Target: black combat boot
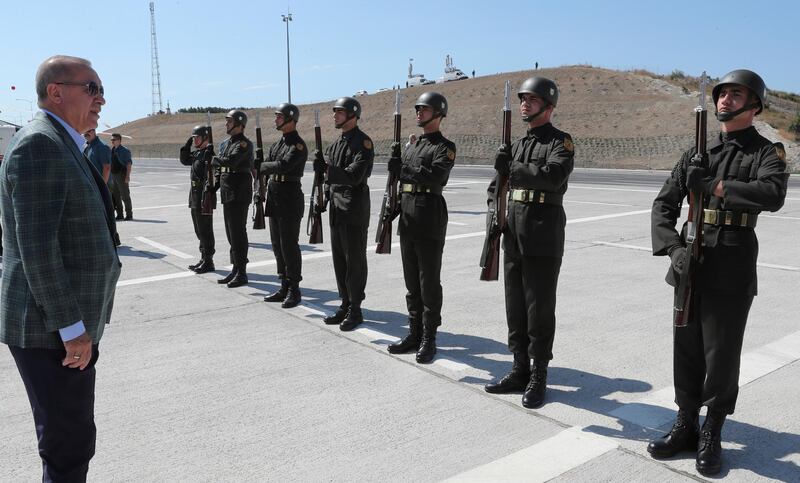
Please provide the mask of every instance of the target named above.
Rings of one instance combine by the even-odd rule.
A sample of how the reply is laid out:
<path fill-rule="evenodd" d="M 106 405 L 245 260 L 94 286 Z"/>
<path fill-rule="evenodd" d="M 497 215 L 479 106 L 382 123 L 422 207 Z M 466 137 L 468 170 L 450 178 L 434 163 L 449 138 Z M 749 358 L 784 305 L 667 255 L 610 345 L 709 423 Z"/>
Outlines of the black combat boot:
<path fill-rule="evenodd" d="M 409 333 L 401 340 L 388 346 L 388 352 L 395 354 L 402 354 L 418 350 L 421 342 L 422 324 L 422 320 L 409 317 Z"/>
<path fill-rule="evenodd" d="M 349 303 L 343 301 L 340 306 L 333 315 L 327 316 L 323 318 L 323 322 L 327 325 L 337 325 L 344 321 L 347 315 L 349 308 Z"/>
<path fill-rule="evenodd" d="M 531 377 L 530 362 L 530 358 L 525 354 L 515 353 L 513 365 L 511 371 L 507 374 L 498 382 L 485 385 L 484 388 L 486 392 L 496 394 L 504 394 L 519 391 L 524 391 Z"/>
<path fill-rule="evenodd" d="M 194 271 L 200 266 L 201 266 L 204 260 L 204 259 L 201 254 L 201 259 L 199 260 L 195 263 L 188 266 L 188 269 Z"/>
<path fill-rule="evenodd" d="M 248 283 L 248 278 L 246 272 L 246 264 L 236 269 L 236 274 L 234 278 L 226 284 L 230 288 L 235 288 L 249 284 Z"/>
<path fill-rule="evenodd" d="M 281 279 L 281 287 L 275 292 L 264 297 L 263 300 L 266 302 L 282 302 L 286 298 L 286 294 L 288 290 L 289 286 L 289 282 L 285 279 Z"/>
<path fill-rule="evenodd" d="M 200 264 L 196 266 L 194 270 L 197 274 L 201 274 L 214 271 L 215 269 L 213 259 L 209 258 L 204 258 L 200 263 Z"/>
<path fill-rule="evenodd" d="M 124 220 L 124 216 L 123 216 L 122 212 L 117 212 L 115 220 L 120 221 Z"/>
<path fill-rule="evenodd" d="M 534 409 L 542 406 L 544 402 L 546 390 L 547 376 L 548 361 L 540 361 L 534 360 L 529 381 L 522 398 L 522 404 L 524 408 Z"/>
<path fill-rule="evenodd" d="M 218 285 L 219 284 L 226 284 L 230 282 L 237 276 L 238 268 L 234 265 L 233 269 L 232 270 L 228 275 L 223 278 L 217 280 Z"/>
<path fill-rule="evenodd" d="M 721 430 L 726 417 L 724 413 L 709 408 L 702 428 L 700 432 L 697 448 L 696 467 L 697 471 L 702 475 L 707 476 L 716 474 L 720 471 L 722 463 L 721 444 Z"/>
<path fill-rule="evenodd" d="M 131 221 L 133 219 L 132 216 L 132 212 L 128 212 L 125 217 L 124 220 L 127 221 Z"/>
<path fill-rule="evenodd" d="M 420 346 L 416 354 L 416 363 L 424 364 L 432 362 L 437 351 L 436 348 L 436 335 L 438 327 L 438 324 L 427 321 L 425 321 L 423 325 L 423 331 Z"/>
<path fill-rule="evenodd" d="M 647 451 L 655 458 L 668 458 L 677 454 L 682 451 L 696 451 L 698 440 L 698 409 L 691 410 L 679 409 L 676 420 L 670 431 L 665 435 L 648 443 Z"/>
<path fill-rule="evenodd" d="M 363 315 L 359 305 L 351 304 L 348 311 L 345 319 L 340 323 L 339 327 L 341 331 L 351 331 L 363 322 Z"/>
<path fill-rule="evenodd" d="M 301 294 L 298 282 L 294 282 L 289 284 L 286 296 L 281 305 L 282 308 L 292 308 L 297 306 L 301 301 Z"/>

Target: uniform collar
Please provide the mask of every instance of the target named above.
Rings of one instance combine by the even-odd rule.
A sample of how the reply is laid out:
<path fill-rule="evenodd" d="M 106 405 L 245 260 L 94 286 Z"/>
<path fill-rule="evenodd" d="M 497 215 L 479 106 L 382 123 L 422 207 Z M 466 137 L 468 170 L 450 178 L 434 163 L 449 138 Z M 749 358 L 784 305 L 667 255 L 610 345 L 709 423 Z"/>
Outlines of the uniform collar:
<path fill-rule="evenodd" d="M 442 136 L 441 131 L 437 131 L 429 133 L 424 133 L 418 138 L 421 139 L 429 139 L 427 140 L 440 139 Z"/>
<path fill-rule="evenodd" d="M 741 130 L 729 132 L 722 132 L 709 143 L 708 149 L 713 149 L 723 145 L 732 145 L 741 148 L 748 144 L 753 137 L 757 134 L 755 127 L 751 126 Z"/>
<path fill-rule="evenodd" d="M 346 140 L 350 140 L 359 130 L 357 124 L 354 128 L 341 134 L 342 139 Z"/>
<path fill-rule="evenodd" d="M 239 133 L 230 137 L 231 141 L 236 141 L 244 139 L 244 133 Z"/>
<path fill-rule="evenodd" d="M 535 138 L 541 138 L 545 134 L 552 128 L 552 124 L 549 122 L 545 124 L 534 128 L 529 128 L 527 131 L 527 135 L 530 139 L 532 137 Z"/>

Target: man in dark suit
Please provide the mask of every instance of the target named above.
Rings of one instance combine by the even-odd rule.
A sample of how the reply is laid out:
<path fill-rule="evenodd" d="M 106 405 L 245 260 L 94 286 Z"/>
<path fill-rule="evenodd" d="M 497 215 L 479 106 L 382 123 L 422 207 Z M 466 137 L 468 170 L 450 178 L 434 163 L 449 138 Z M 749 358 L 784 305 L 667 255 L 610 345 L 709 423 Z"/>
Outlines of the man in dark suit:
<path fill-rule="evenodd" d="M 4 228 L 5 257 L 0 288 L 0 341 L 8 345 L 26 389 L 32 409 L 43 466 L 43 481 L 85 481 L 89 462 L 94 453 L 96 434 L 94 415 L 95 364 L 98 358 L 98 343 L 110 318 L 116 284 L 121 267 L 114 245 L 115 225 L 110 195 L 102 177 L 82 153 L 83 140 L 81 134 L 97 126 L 100 111 L 105 102 L 101 81 L 88 60 L 64 56 L 54 56 L 41 63 L 36 76 L 39 111 L 32 122 L 17 133 L 0 168 L 0 211 Z"/>

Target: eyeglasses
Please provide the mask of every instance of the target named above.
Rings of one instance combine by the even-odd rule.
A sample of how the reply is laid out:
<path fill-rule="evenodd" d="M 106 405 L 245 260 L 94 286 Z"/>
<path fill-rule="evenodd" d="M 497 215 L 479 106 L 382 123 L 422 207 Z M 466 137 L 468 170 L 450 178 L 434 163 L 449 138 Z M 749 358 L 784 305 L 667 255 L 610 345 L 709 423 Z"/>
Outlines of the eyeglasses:
<path fill-rule="evenodd" d="M 86 91 L 89 96 L 97 96 L 98 94 L 102 97 L 104 97 L 104 87 L 99 85 L 93 81 L 89 81 L 88 83 L 68 82 L 55 82 L 55 84 L 60 85 L 64 85 L 79 86 L 84 87 Z"/>

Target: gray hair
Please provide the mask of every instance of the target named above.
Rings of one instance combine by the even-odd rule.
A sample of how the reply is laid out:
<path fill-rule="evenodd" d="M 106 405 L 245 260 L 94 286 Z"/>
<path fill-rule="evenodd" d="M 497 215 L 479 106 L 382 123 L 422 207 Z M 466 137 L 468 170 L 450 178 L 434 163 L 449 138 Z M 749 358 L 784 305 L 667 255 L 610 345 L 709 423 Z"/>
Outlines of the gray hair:
<path fill-rule="evenodd" d="M 47 99 L 47 86 L 52 83 L 65 81 L 69 81 L 68 76 L 72 74 L 77 67 L 81 66 L 91 68 L 91 61 L 77 57 L 62 55 L 56 55 L 48 58 L 42 62 L 37 70 L 35 81 L 37 95 L 38 99 L 37 103 L 40 108 Z"/>

